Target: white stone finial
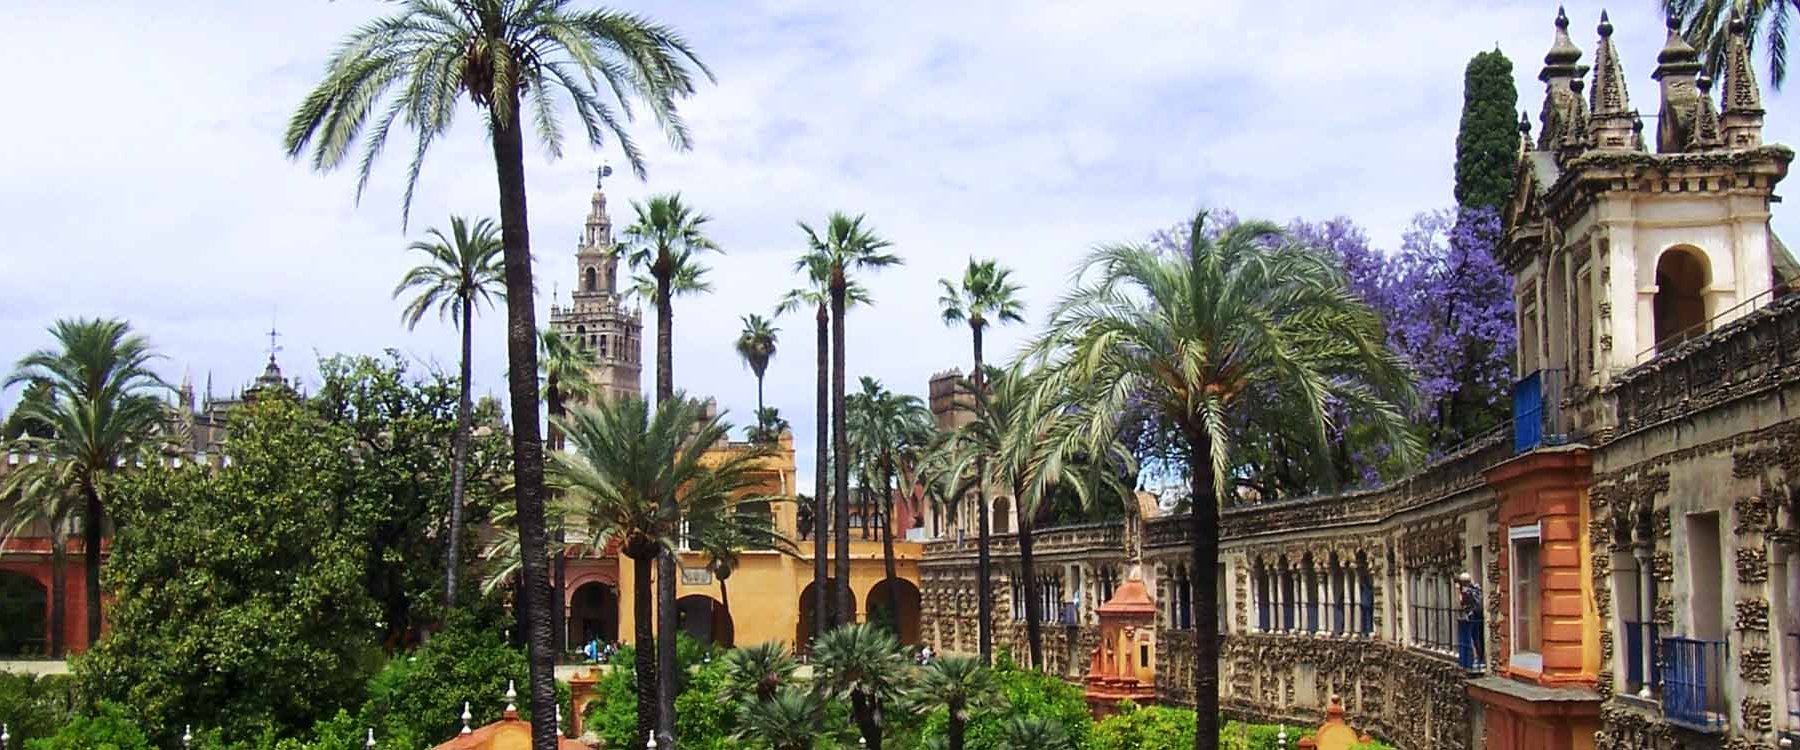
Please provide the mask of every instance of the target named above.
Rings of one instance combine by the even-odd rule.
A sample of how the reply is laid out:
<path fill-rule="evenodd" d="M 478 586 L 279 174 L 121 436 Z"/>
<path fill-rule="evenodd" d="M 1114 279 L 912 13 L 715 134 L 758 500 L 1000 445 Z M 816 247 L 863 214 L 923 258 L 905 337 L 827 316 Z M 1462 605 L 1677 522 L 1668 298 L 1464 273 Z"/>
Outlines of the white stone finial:
<path fill-rule="evenodd" d="M 858 748 L 866 748 L 867 744 L 866 737 L 862 736 L 858 736 Z"/>
<path fill-rule="evenodd" d="M 4 750 L 6 744 L 10 739 L 10 735 L 8 725 L 0 723 L 0 750 Z"/>
<path fill-rule="evenodd" d="M 367 737 L 365 743 L 365 747 L 371 750 L 377 747 L 372 727 L 367 729 Z"/>
<path fill-rule="evenodd" d="M 561 724 L 563 719 L 560 702 L 556 707 L 553 726 L 556 732 L 560 734 L 562 729 Z"/>
<path fill-rule="evenodd" d="M 472 715 L 469 702 L 465 701 L 463 709 L 460 718 L 462 722 L 462 728 L 460 734 L 468 735 L 472 733 L 471 725 Z"/>
<path fill-rule="evenodd" d="M 1278 750 L 1286 750 L 1288 736 L 1284 725 L 1281 725 L 1278 731 L 1277 740 L 1277 746 Z"/>
<path fill-rule="evenodd" d="M 504 695 L 507 701 L 506 711 L 512 712 L 517 710 L 516 703 L 517 694 L 513 680 L 509 680 L 507 691 Z"/>
<path fill-rule="evenodd" d="M 184 733 L 181 739 L 183 749 L 191 747 L 193 737 L 190 724 L 184 726 Z"/>
<path fill-rule="evenodd" d="M 655 750 L 658 746 L 655 732 L 653 731 L 649 733 L 646 746 L 646 750 Z"/>

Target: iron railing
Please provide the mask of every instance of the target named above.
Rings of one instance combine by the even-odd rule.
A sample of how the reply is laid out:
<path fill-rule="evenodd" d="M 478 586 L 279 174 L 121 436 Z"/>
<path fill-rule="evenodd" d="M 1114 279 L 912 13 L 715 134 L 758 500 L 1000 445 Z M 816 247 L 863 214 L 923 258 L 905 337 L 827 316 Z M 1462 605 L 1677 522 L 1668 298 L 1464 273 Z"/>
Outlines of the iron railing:
<path fill-rule="evenodd" d="M 1727 644 L 1723 641 L 1670 637 L 1662 640 L 1662 702 L 1665 717 L 1670 721 L 1699 731 L 1721 731 L 1728 723 L 1728 708 L 1724 688 L 1727 672 Z"/>
<path fill-rule="evenodd" d="M 1660 664 L 1649 645 L 1657 642 L 1657 624 L 1653 622 L 1642 622 L 1623 620 L 1624 647 L 1622 656 L 1626 661 L 1626 687 L 1635 694 L 1647 689 L 1651 695 L 1660 688 Z M 1648 661 L 1649 675 L 1645 675 L 1646 661 Z"/>

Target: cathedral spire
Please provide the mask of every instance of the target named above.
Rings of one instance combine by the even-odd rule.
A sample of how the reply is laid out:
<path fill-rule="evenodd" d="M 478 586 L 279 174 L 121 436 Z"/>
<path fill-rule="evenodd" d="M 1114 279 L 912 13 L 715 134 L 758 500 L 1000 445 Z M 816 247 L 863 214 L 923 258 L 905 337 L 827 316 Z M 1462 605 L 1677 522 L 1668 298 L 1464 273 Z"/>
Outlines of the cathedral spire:
<path fill-rule="evenodd" d="M 1637 117 L 1630 107 L 1622 65 L 1612 40 L 1613 28 L 1607 14 L 1603 9 L 1597 29 L 1599 39 L 1596 50 L 1593 88 L 1590 94 L 1590 120 L 1589 137 L 1591 147 L 1606 150 L 1631 150 L 1633 141 L 1632 134 Z"/>
<path fill-rule="evenodd" d="M 1754 74 L 1749 41 L 1749 32 L 1743 18 L 1734 9 L 1729 24 L 1729 35 L 1722 108 L 1722 123 L 1725 146 L 1732 148 L 1755 148 L 1762 144 L 1763 110 L 1760 91 Z"/>

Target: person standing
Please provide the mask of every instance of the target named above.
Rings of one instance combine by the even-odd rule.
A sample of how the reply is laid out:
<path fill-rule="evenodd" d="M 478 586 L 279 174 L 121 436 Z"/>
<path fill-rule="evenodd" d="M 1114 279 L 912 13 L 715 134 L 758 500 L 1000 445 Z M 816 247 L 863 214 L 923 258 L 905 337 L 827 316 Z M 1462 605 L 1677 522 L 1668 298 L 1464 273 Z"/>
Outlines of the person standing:
<path fill-rule="evenodd" d="M 1485 611 L 1483 605 L 1481 590 L 1469 572 L 1463 572 L 1458 575 L 1459 600 L 1460 604 L 1459 623 L 1460 650 L 1464 666 L 1471 671 L 1485 671 L 1485 650 L 1482 635 Z"/>

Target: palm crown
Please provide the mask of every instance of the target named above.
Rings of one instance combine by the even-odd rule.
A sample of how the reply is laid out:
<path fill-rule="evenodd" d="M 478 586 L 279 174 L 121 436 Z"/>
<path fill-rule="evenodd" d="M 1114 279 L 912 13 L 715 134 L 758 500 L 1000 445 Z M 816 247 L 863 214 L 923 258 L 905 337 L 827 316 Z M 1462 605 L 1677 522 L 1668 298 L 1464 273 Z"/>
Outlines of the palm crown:
<path fill-rule="evenodd" d="M 851 216 L 836 211 L 828 217 L 823 233 L 802 221 L 800 226 L 807 238 L 809 254 L 796 263 L 796 270 L 806 272 L 811 276 L 823 275 L 828 288 L 846 289 L 850 283 L 847 274 L 856 269 L 876 270 L 890 266 L 899 265 L 904 261 L 898 256 L 885 251 L 892 243 L 876 235 L 872 229 L 864 226 L 864 215 Z"/>
<path fill-rule="evenodd" d="M 773 325 L 772 321 L 758 314 L 751 314 L 742 317 L 744 326 L 735 343 L 735 351 L 758 378 L 763 376 L 777 349 L 777 335 L 780 329 Z"/>
<path fill-rule="evenodd" d="M 22 357 L 4 386 L 36 382 L 47 383 L 53 396 L 47 401 L 21 403 L 17 414 L 49 425 L 54 435 L 39 442 L 42 448 L 61 459 L 77 462 L 80 481 L 91 482 L 97 474 L 114 468 L 161 424 L 163 402 L 153 394 L 169 388 L 148 366 L 156 358 L 146 338 L 130 332 L 129 324 L 119 320 L 78 319 L 57 321 L 50 330 L 62 350 L 39 350 Z"/>
<path fill-rule="evenodd" d="M 719 252 L 720 248 L 704 232 L 710 217 L 694 210 L 677 193 L 653 196 L 646 201 L 632 203 L 637 217 L 624 233 L 629 247 L 628 264 L 644 272 L 634 278 L 635 291 L 655 303 L 662 303 L 658 282 L 667 277 L 670 296 L 711 291 L 710 283 L 705 280 L 706 268 L 698 263 L 695 255 L 708 251 Z"/>
<path fill-rule="evenodd" d="M 491 220 L 483 218 L 471 223 L 463 217 L 453 215 L 448 238 L 439 228 L 428 229 L 427 233 L 432 239 L 412 243 L 408 249 L 426 253 L 428 261 L 409 270 L 391 293 L 396 298 L 409 291 L 418 293 L 403 310 L 402 319 L 413 329 L 427 312 L 435 308 L 441 318 L 461 327 L 465 304 L 471 313 L 483 305 L 504 299 L 503 248 L 497 227 Z"/>
<path fill-rule="evenodd" d="M 559 402 L 571 402 L 587 400 L 597 395 L 597 387 L 590 377 L 598 362 L 592 350 L 586 348 L 570 335 L 556 329 L 540 331 L 540 345 L 542 352 L 540 364 L 549 388 L 554 388 Z"/>
<path fill-rule="evenodd" d="M 408 214 L 424 158 L 434 140 L 450 131 L 458 98 L 466 94 L 476 106 L 489 110 L 491 122 L 515 123 L 527 107 L 537 135 L 549 156 L 560 156 L 565 139 L 557 102 L 565 96 L 577 114 L 587 142 L 598 149 L 610 134 L 641 178 L 645 172 L 643 154 L 625 127 L 635 117 L 630 98 L 644 102 L 673 144 L 686 149 L 692 141 L 677 111 L 677 101 L 696 92 L 695 71 L 712 77 L 677 31 L 637 15 L 607 10 L 575 10 L 569 0 L 408 0 L 398 13 L 378 18 L 358 28 L 328 61 L 325 77 L 293 114 L 283 141 L 290 158 L 307 156 L 315 169 L 326 172 L 342 165 L 361 138 L 357 192 L 359 198 L 396 120 L 416 134 L 403 201 L 403 217 Z"/>
<path fill-rule="evenodd" d="M 939 299 L 942 320 L 948 325 L 966 323 L 973 328 L 980 329 L 992 322 L 1022 322 L 1024 306 L 1018 296 L 1022 288 L 1010 281 L 1010 270 L 999 266 L 995 260 L 979 260 L 970 258 L 959 286 L 948 279 L 938 280 L 943 292 Z"/>

